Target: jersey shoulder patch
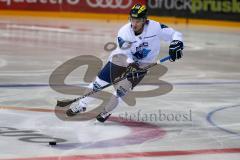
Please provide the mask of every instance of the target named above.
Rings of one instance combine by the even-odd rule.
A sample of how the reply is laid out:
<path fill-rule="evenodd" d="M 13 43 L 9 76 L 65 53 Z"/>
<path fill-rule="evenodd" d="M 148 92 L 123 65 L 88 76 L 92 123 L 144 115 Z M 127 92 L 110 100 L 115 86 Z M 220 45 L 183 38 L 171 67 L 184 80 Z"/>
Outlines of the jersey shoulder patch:
<path fill-rule="evenodd" d="M 117 38 L 119 47 L 122 48 L 122 47 L 125 42 L 123 39 L 124 38 L 118 37 Z"/>
<path fill-rule="evenodd" d="M 168 26 L 164 24 L 159 23 L 161 27 L 161 29 L 168 28 Z"/>

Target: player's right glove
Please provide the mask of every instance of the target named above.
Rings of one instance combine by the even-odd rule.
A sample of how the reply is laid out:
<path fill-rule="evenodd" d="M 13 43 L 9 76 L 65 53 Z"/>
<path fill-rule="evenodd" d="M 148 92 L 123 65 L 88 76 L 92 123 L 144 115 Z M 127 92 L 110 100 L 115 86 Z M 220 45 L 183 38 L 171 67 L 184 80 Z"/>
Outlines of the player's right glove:
<path fill-rule="evenodd" d="M 127 68 L 126 73 L 127 79 L 131 82 L 144 76 L 147 72 L 147 70 L 141 69 L 138 64 L 139 63 L 130 63 L 128 67 Z"/>
<path fill-rule="evenodd" d="M 182 51 L 184 47 L 183 42 L 182 42 L 178 40 L 173 40 L 170 44 L 169 49 L 170 61 L 174 62 L 176 59 L 180 59 L 182 56 Z"/>

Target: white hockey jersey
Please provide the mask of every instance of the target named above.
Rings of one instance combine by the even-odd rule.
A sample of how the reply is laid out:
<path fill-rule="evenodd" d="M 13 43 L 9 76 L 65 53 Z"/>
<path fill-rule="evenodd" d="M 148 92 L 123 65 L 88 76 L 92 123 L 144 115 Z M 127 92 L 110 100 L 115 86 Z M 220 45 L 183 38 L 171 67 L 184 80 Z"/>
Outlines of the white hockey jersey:
<path fill-rule="evenodd" d="M 117 42 L 118 46 L 112 53 L 110 57 L 110 61 L 113 55 L 118 54 L 123 54 L 127 56 L 128 58 L 128 63 L 136 62 L 136 61 L 140 63 L 152 63 L 156 62 L 158 57 L 160 53 L 160 40 L 162 40 L 170 42 L 173 40 L 178 40 L 182 41 L 182 34 L 179 32 L 174 30 L 174 29 L 166 27 L 165 25 L 162 25 L 158 22 L 152 20 L 148 20 L 144 27 L 144 28 L 143 32 L 139 35 L 135 35 L 130 23 L 129 23 L 125 25 L 119 30 L 117 38 Z"/>

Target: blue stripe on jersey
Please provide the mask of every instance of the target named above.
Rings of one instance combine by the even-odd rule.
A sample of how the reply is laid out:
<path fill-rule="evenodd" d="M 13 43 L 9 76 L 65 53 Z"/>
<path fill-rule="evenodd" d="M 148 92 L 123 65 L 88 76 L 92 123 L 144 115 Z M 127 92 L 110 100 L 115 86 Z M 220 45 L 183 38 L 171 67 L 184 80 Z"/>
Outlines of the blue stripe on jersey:
<path fill-rule="evenodd" d="M 158 35 L 154 35 L 152 36 L 144 37 L 144 39 L 151 38 L 155 37 L 156 36 Z"/>

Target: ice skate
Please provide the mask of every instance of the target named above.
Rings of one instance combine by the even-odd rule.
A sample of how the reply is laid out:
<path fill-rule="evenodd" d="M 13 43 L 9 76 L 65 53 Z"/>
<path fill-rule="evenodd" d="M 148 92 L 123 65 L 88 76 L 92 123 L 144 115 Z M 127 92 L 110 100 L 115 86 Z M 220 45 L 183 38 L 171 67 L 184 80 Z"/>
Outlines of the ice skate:
<path fill-rule="evenodd" d="M 80 101 L 75 101 L 77 102 L 72 103 L 70 107 L 66 112 L 66 115 L 70 117 L 74 116 L 79 113 L 85 112 L 86 110 L 86 104 Z"/>
<path fill-rule="evenodd" d="M 97 121 L 104 123 L 111 115 L 111 113 L 104 111 L 105 112 L 101 112 L 96 118 Z"/>

